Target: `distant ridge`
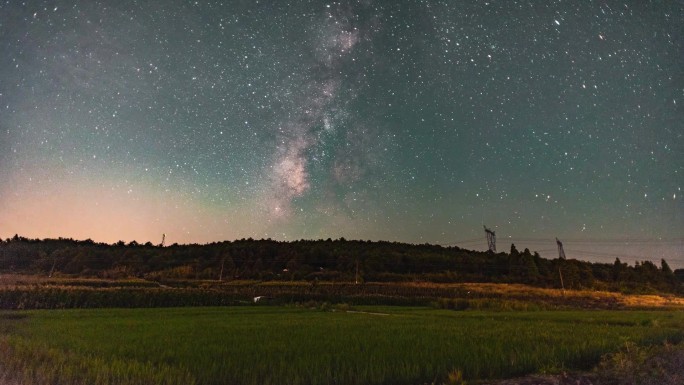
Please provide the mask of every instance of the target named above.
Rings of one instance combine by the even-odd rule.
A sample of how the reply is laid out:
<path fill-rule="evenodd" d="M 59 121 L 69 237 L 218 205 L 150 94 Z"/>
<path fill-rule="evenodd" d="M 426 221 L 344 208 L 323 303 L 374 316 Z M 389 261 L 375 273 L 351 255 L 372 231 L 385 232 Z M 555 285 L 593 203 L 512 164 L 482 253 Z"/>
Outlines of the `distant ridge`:
<path fill-rule="evenodd" d="M 454 246 L 340 239 L 284 241 L 244 239 L 203 244 L 173 245 L 163 247 L 159 245 L 118 242 L 114 244 L 98 243 L 91 240 L 78 241 L 71 239 L 29 239 L 18 236 L 0 242 L 0 273 L 14 273 L 44 275 L 62 275 L 79 277 L 120 278 L 136 277 L 150 280 L 179 279 L 229 280 L 235 279 L 329 281 L 353 281 L 395 282 L 400 281 L 521 283 L 545 288 L 595 289 L 642 293 L 657 292 L 681 293 L 684 270 L 673 271 L 663 259 L 660 266 L 648 261 L 640 262 L 631 266 L 617 259 L 613 264 L 585 262 L 573 259 L 546 259 L 527 249 L 519 252 L 513 244 L 508 253 L 498 253 L 467 250 Z"/>

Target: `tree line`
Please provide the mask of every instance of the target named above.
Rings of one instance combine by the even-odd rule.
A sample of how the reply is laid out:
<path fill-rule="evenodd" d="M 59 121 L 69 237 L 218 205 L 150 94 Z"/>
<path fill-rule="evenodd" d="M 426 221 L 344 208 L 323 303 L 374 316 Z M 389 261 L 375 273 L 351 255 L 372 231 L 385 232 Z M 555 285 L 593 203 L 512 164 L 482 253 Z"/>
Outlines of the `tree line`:
<path fill-rule="evenodd" d="M 508 253 L 483 252 L 428 244 L 410 244 L 394 242 L 333 239 L 283 242 L 269 239 L 245 239 L 204 244 L 174 245 L 163 247 L 159 245 L 118 242 L 114 244 L 97 243 L 91 240 L 80 241 L 71 239 L 30 239 L 17 236 L 0 241 L 0 273 L 14 273 L 53 276 L 97 277 L 106 279 L 141 278 L 158 281 L 181 280 L 233 280 L 237 279 L 380 282 L 401 281 L 522 283 L 542 287 L 613 290 L 628 292 L 684 292 L 684 269 L 672 270 L 664 259 L 659 266 L 648 260 L 629 265 L 617 259 L 613 264 L 588 262 L 572 259 L 546 259 L 528 249 L 519 252 L 513 244 Z"/>

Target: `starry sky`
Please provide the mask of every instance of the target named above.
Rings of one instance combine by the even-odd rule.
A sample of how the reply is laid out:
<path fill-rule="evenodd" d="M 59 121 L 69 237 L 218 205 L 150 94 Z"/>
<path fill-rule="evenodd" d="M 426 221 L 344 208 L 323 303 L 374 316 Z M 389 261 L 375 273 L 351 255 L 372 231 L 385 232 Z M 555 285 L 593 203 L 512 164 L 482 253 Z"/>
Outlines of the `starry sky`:
<path fill-rule="evenodd" d="M 508 251 L 511 242 L 551 258 L 556 256 L 555 236 L 563 240 L 568 258 L 612 262 L 616 256 L 626 261 L 666 258 L 673 268 L 684 265 L 684 1 L 438 1 L 426 0 L 290 1 L 242 0 L 224 1 L 136 0 L 106 1 L 7 1 L 0 2 L 0 237 L 68 237 L 106 242 L 131 241 L 159 243 L 164 233 L 167 243 L 202 243 L 251 237 L 282 240 L 334 238 L 383 240 L 454 245 L 477 250 L 486 249 L 483 224 L 496 231 L 499 251 Z"/>

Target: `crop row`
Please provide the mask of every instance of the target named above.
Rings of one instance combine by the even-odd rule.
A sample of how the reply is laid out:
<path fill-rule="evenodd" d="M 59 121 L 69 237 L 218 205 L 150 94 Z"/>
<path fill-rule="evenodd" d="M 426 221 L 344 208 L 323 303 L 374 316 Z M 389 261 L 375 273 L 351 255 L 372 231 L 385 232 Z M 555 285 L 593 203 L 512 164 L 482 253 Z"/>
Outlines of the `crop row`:
<path fill-rule="evenodd" d="M 201 385 L 238 384 L 338 384 L 362 385 L 440 383 L 448 381 L 448 374 L 461 373 L 466 381 L 518 376 L 541 371 L 584 370 L 595 366 L 604 354 L 618 350 L 627 341 L 639 344 L 679 343 L 684 337 L 680 312 L 581 311 L 497 312 L 478 311 L 450 312 L 444 310 L 391 307 L 358 308 L 354 311 L 321 312 L 302 307 L 243 307 L 152 309 L 105 309 L 5 312 L 0 315 L 25 315 L 31 322 L 19 318 L 3 320 L 7 328 L 0 337 L 0 365 L 21 374 L 19 379 L 28 384 L 103 384 L 184 383 L 172 380 L 171 375 Z"/>
<path fill-rule="evenodd" d="M 636 296 L 626 297 L 613 293 L 589 292 L 568 292 L 503 285 L 486 286 L 478 285 L 448 285 L 409 283 L 376 283 L 358 284 L 338 283 L 300 284 L 267 282 L 263 283 L 253 282 L 224 283 L 208 282 L 191 286 L 181 282 L 167 283 L 158 287 L 115 287 L 116 283 L 98 284 L 94 286 L 72 285 L 66 281 L 62 281 L 65 285 L 38 284 L 0 287 L 0 309 L 39 309 L 116 307 L 127 308 L 150 307 L 222 306 L 253 303 L 253 298 L 260 298 L 259 303 L 283 304 L 312 301 L 336 303 L 347 303 L 353 305 L 434 305 L 446 309 L 483 308 L 507 308 L 520 309 L 522 303 L 534 303 L 535 307 L 543 309 L 566 308 L 591 308 L 612 309 L 626 307 L 639 307 L 644 298 Z M 659 297 L 663 303 L 654 302 L 644 303 L 643 306 L 681 306 L 684 301 L 674 298 L 667 299 Z M 521 308 L 530 308 L 526 304 Z"/>
<path fill-rule="evenodd" d="M 159 307 L 208 306 L 224 306 L 238 304 L 237 300 L 223 293 L 215 291 L 184 289 L 96 289 L 50 288 L 35 288 L 29 289 L 13 288 L 15 289 L 0 290 L 0 309 L 52 309 L 75 308 L 101 308 L 105 307 L 126 308 Z"/>

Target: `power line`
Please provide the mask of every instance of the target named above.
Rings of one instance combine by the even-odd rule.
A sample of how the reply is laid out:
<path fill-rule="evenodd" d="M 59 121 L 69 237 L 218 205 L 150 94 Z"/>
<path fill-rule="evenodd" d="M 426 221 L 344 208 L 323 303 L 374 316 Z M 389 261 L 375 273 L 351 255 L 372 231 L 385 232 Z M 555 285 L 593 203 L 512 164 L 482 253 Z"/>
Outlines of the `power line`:
<path fill-rule="evenodd" d="M 580 238 L 565 238 L 564 243 L 584 243 L 631 244 L 637 243 L 654 244 L 671 244 L 684 243 L 684 238 L 664 238 L 660 239 L 646 238 L 603 238 L 605 239 L 587 238 L 584 239 Z M 541 243 L 552 242 L 554 241 L 550 238 L 536 238 L 514 237 L 511 236 L 504 239 L 519 242 Z"/>

